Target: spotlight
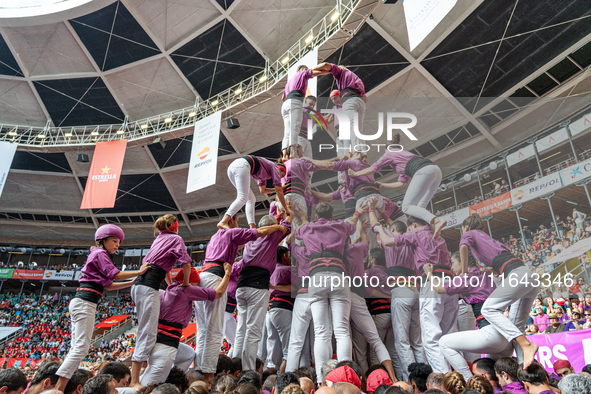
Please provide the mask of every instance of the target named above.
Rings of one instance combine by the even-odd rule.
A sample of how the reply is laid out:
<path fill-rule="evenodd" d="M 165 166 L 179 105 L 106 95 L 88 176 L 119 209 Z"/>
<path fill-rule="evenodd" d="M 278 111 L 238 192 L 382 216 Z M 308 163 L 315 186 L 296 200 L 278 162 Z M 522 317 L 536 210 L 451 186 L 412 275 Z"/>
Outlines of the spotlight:
<path fill-rule="evenodd" d="M 331 21 L 334 22 L 338 17 L 340 15 L 338 11 L 334 13 L 331 17 Z"/>
<path fill-rule="evenodd" d="M 37 135 L 37 138 L 44 139 L 46 138 L 45 134 L 41 133 Z"/>
<path fill-rule="evenodd" d="M 285 64 L 289 61 L 289 57 L 284 57 L 286 58 L 282 59 L 281 63 L 284 64 Z"/>
<path fill-rule="evenodd" d="M 98 136 L 99 135 L 98 131 L 92 131 L 91 134 L 93 136 Z"/>
<path fill-rule="evenodd" d="M 259 83 L 260 81 L 261 83 L 266 81 L 268 78 L 266 75 L 264 75 L 259 79 Z"/>
<path fill-rule="evenodd" d="M 470 174 L 465 174 L 463 178 L 465 182 L 470 182 L 472 178 Z"/>
<path fill-rule="evenodd" d="M 77 162 L 86 163 L 90 162 L 89 161 L 89 157 L 88 154 L 78 154 L 77 157 Z"/>
<path fill-rule="evenodd" d="M 70 132 L 66 133 L 63 135 L 66 137 L 72 137 L 73 134 Z"/>
<path fill-rule="evenodd" d="M 191 111 L 193 112 L 190 112 L 188 116 L 190 117 L 194 117 L 196 116 L 196 112 L 195 111 Z"/>
<path fill-rule="evenodd" d="M 498 162 L 494 161 L 489 164 L 489 168 L 492 172 L 492 170 L 496 170 L 498 167 L 497 163 Z"/>
<path fill-rule="evenodd" d="M 123 135 L 125 132 L 125 130 L 121 129 L 117 131 L 118 136 L 119 135 Z"/>
<path fill-rule="evenodd" d="M 441 184 L 440 188 L 439 186 L 440 191 L 445 192 L 447 189 L 447 185 L 445 184 Z"/>
<path fill-rule="evenodd" d="M 305 41 L 306 44 L 310 43 L 313 39 L 313 35 L 311 35 L 307 37 Z"/>
<path fill-rule="evenodd" d="M 215 100 L 212 102 L 211 103 L 212 106 L 217 106 L 219 102 L 217 101 L 219 100 Z"/>
<path fill-rule="evenodd" d="M 12 136 L 16 136 L 18 135 L 16 131 L 10 131 L 9 130 L 8 135 Z"/>
<path fill-rule="evenodd" d="M 148 127 L 148 125 L 146 124 L 142 124 L 141 127 L 141 129 L 147 129 Z"/>
<path fill-rule="evenodd" d="M 166 118 L 165 118 L 164 122 L 166 123 L 170 123 L 172 122 L 172 118 L 170 117 Z"/>
<path fill-rule="evenodd" d="M 241 93 L 242 93 L 242 89 L 240 88 L 236 90 L 235 93 L 237 95 Z"/>

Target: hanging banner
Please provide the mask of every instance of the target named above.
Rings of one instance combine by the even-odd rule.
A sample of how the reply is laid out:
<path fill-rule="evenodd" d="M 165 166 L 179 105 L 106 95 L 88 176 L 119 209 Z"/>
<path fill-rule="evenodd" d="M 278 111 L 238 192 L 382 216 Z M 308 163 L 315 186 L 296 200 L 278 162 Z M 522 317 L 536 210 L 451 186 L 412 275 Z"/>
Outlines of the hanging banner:
<path fill-rule="evenodd" d="M 562 183 L 566 186 L 576 183 L 585 179 L 591 175 L 591 158 L 582 162 L 572 165 L 565 169 L 559 171 Z"/>
<path fill-rule="evenodd" d="M 578 134 L 586 130 L 591 127 L 591 113 L 589 113 L 584 116 L 576 121 L 570 124 L 569 127 L 570 131 L 573 136 Z"/>
<path fill-rule="evenodd" d="M 523 148 L 522 148 L 516 152 L 512 153 L 507 156 L 507 162 L 509 166 L 511 166 L 529 158 L 535 156 L 535 153 L 533 145 L 529 145 Z"/>
<path fill-rule="evenodd" d="M 583 329 L 585 330 L 570 331 L 561 333 L 529 335 L 527 338 L 532 342 L 538 345 L 539 349 L 535 357 L 544 367 L 549 372 L 554 372 L 553 363 L 559 360 L 568 360 L 576 372 L 580 372 L 584 366 L 591 363 L 591 329 Z"/>
<path fill-rule="evenodd" d="M 43 279 L 44 275 L 44 270 L 33 270 L 15 269 L 13 275 L 12 279 L 28 279 L 39 280 Z"/>
<path fill-rule="evenodd" d="M 114 208 L 116 196 L 127 144 L 127 140 L 119 140 L 121 141 L 99 142 L 96 145 L 80 209 Z"/>
<path fill-rule="evenodd" d="M 304 56 L 295 64 L 289 68 L 288 73 L 288 80 L 292 78 L 296 74 L 298 66 L 304 65 L 311 69 L 313 67 L 318 64 L 318 48 L 316 47 L 309 52 Z M 305 96 L 317 96 L 317 78 L 312 78 L 308 80 L 308 85 L 307 90 Z"/>
<path fill-rule="evenodd" d="M 198 121 L 195 125 L 187 184 L 187 194 L 215 184 L 216 183 L 218 150 L 221 120 L 221 112 L 219 111 Z"/>
<path fill-rule="evenodd" d="M 2 141 L 4 142 L 0 142 L 0 197 L 2 194 L 3 188 L 6 183 L 7 178 L 18 144 Z"/>
<path fill-rule="evenodd" d="M 403 5 L 407 28 L 409 39 L 409 43 L 411 51 L 422 42 L 433 29 L 437 26 L 456 4 L 457 0 L 403 0 Z"/>
<path fill-rule="evenodd" d="M 48 280 L 57 280 L 68 281 L 73 280 L 74 275 L 75 271 L 64 271 L 60 272 L 55 270 L 45 270 L 44 274 L 43 279 Z"/>
<path fill-rule="evenodd" d="M 559 172 L 556 172 L 515 189 L 511 190 L 512 203 L 515 205 L 522 203 L 547 194 L 562 187 L 562 185 Z"/>
<path fill-rule="evenodd" d="M 109 328 L 114 326 L 125 320 L 131 316 L 129 315 L 115 315 L 106 319 L 102 322 L 96 325 L 95 328 Z"/>
<path fill-rule="evenodd" d="M 499 212 L 508 208 L 512 205 L 512 200 L 510 191 L 502 194 L 477 204 L 469 207 L 470 215 L 473 213 L 477 213 L 481 217 L 490 215 L 494 213 Z"/>
<path fill-rule="evenodd" d="M 148 249 L 142 249 L 142 256 L 146 256 L 149 253 L 150 249 L 151 248 L 146 248 Z"/>
<path fill-rule="evenodd" d="M 0 340 L 2 340 L 15 333 L 23 329 L 23 327 L 0 327 Z M 3 364 L 1 363 L 0 363 L 1 366 Z"/>
<path fill-rule="evenodd" d="M 13 276 L 14 269 L 0 269 L 0 279 L 11 279 Z"/>
<path fill-rule="evenodd" d="M 124 256 L 127 257 L 137 257 L 141 256 L 142 249 L 126 249 L 125 252 Z"/>
<path fill-rule="evenodd" d="M 447 229 L 455 227 L 460 226 L 464 220 L 470 216 L 469 208 L 466 207 L 447 214 L 441 217 L 441 219 L 446 220 L 447 224 L 444 229 Z"/>
<path fill-rule="evenodd" d="M 74 279 L 75 281 L 79 281 L 80 278 L 82 273 L 80 272 L 82 271 L 76 271 L 75 276 L 74 274 Z"/>
<path fill-rule="evenodd" d="M 540 153 L 568 141 L 567 133 L 565 127 L 555 132 L 536 141 L 536 146 L 539 153 Z"/>

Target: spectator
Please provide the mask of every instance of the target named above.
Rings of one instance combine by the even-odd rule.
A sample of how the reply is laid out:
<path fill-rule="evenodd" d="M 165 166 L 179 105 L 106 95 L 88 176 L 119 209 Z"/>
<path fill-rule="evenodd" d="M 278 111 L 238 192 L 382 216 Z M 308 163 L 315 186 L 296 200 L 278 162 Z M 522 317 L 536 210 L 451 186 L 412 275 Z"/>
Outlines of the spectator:
<path fill-rule="evenodd" d="M 554 315 L 556 315 L 560 323 L 564 323 L 568 321 L 569 319 L 568 315 L 564 313 L 564 308 L 557 303 L 554 305 L 553 312 L 554 310 Z"/>
<path fill-rule="evenodd" d="M 174 384 L 167 383 L 163 383 L 154 388 L 151 392 L 153 394 L 181 394 L 181 393 L 178 388 L 173 385 Z M 242 394 L 248 394 L 246 393 L 239 393 Z M 250 394 L 252 393 L 247 393 Z"/>
<path fill-rule="evenodd" d="M 21 394 L 23 390 L 27 387 L 27 379 L 23 372 L 16 368 L 11 368 L 4 370 L 0 370 L 0 392 L 7 394 Z"/>
<path fill-rule="evenodd" d="M 282 392 L 284 394 L 304 394 L 304 392 L 301 387 L 297 384 L 291 383 L 293 384 L 289 384 Z"/>
<path fill-rule="evenodd" d="M 84 386 L 89 379 L 93 376 L 91 372 L 83 369 L 77 369 L 72 376 L 65 389 L 63 394 L 81 394 Z"/>
<path fill-rule="evenodd" d="M 519 365 L 516 359 L 511 357 L 503 357 L 496 361 L 494 366 L 495 372 L 499 382 L 499 385 L 503 391 L 507 391 L 516 394 L 528 394 L 517 376 Z"/>
<path fill-rule="evenodd" d="M 586 321 L 582 318 L 582 310 L 578 308 L 574 308 L 571 312 L 571 319 L 565 326 L 565 331 L 573 331 L 583 329 L 583 325 L 584 325 Z"/>
<path fill-rule="evenodd" d="M 549 321 L 552 325 L 547 326 L 543 333 L 546 334 L 551 334 L 555 333 L 564 332 L 565 330 L 565 325 L 560 323 L 559 319 L 556 315 L 552 314 L 550 314 L 549 316 L 548 314 Z"/>
<path fill-rule="evenodd" d="M 59 377 L 55 374 L 59 368 L 60 364 L 54 361 L 44 361 L 39 368 L 35 374 L 27 391 L 27 394 L 38 394 L 45 390 L 54 388 L 56 384 Z"/>
<path fill-rule="evenodd" d="M 315 385 L 313 381 L 310 378 L 306 377 L 301 377 L 300 379 L 299 377 L 299 382 L 300 386 L 305 394 L 314 394 L 315 392 Z"/>
<path fill-rule="evenodd" d="M 337 367 L 326 376 L 326 381 L 328 386 L 331 387 L 334 383 L 341 382 L 351 383 L 352 384 L 359 388 L 361 387 L 361 383 L 360 379 L 358 375 L 351 367 L 347 365 L 342 365 L 344 366 Z"/>
<path fill-rule="evenodd" d="M 558 388 L 562 391 L 563 394 L 574 394 L 591 393 L 591 378 L 585 375 L 581 374 L 575 374 L 573 373 L 560 380 L 558 384 Z"/>
<path fill-rule="evenodd" d="M 483 358 L 473 361 L 472 371 L 474 375 L 481 376 L 487 379 L 490 383 L 496 393 L 501 391 L 499 386 L 499 382 L 494 369 L 495 361 L 490 358 Z"/>
<path fill-rule="evenodd" d="M 556 374 L 557 375 L 561 378 L 563 378 L 568 375 L 574 373 L 574 368 L 573 368 L 568 360 L 558 360 L 553 364 L 553 368 Z"/>
<path fill-rule="evenodd" d="M 100 374 L 95 377 L 87 381 L 82 391 L 82 394 L 114 394 L 117 392 L 114 385 L 112 376 L 108 374 Z"/>
<path fill-rule="evenodd" d="M 587 215 L 579 211 L 575 208 L 573 208 L 573 218 L 577 228 L 582 228 L 585 220 L 587 217 Z"/>
<path fill-rule="evenodd" d="M 517 376 L 522 383 L 529 394 L 554 394 L 550 387 L 547 374 L 543 366 L 537 362 L 535 362 L 526 369 L 523 368 L 523 364 L 520 364 L 518 369 Z"/>
<path fill-rule="evenodd" d="M 460 373 L 456 372 L 450 372 L 445 374 L 442 383 L 446 393 L 453 394 L 461 394 L 465 389 L 466 383 L 463 377 Z"/>
<path fill-rule="evenodd" d="M 533 323 L 536 324 L 540 331 L 542 331 L 546 329 L 550 324 L 550 322 L 548 317 L 549 316 L 544 313 L 544 309 L 543 306 L 538 305 L 540 306 L 536 306 L 536 315 L 533 319 Z"/>
<path fill-rule="evenodd" d="M 273 388 L 272 394 L 281 394 L 284 388 L 293 383 L 294 384 L 298 384 L 299 386 L 299 381 L 297 377 L 292 373 L 287 372 L 289 373 L 281 373 L 277 375 L 277 379 L 274 387 Z"/>
<path fill-rule="evenodd" d="M 421 393 L 427 390 L 426 382 L 428 377 L 433 371 L 432 367 L 427 364 L 426 363 L 415 363 L 411 363 L 408 367 L 409 375 L 408 382 L 414 389 L 415 394 Z"/>
<path fill-rule="evenodd" d="M 533 335 L 539 334 L 540 332 L 538 326 L 535 324 L 530 324 L 526 330 L 526 334 Z"/>
<path fill-rule="evenodd" d="M 472 376 L 468 381 L 465 388 L 474 390 L 478 393 L 483 394 L 494 394 L 493 386 L 491 384 L 485 377 L 481 376 Z M 500 387 L 498 390 L 499 394 L 501 392 Z"/>
<path fill-rule="evenodd" d="M 115 388 L 124 388 L 129 386 L 130 376 L 131 373 L 129 367 L 120 362 L 108 362 L 99 372 L 99 374 L 107 374 L 113 376 L 113 381 Z"/>

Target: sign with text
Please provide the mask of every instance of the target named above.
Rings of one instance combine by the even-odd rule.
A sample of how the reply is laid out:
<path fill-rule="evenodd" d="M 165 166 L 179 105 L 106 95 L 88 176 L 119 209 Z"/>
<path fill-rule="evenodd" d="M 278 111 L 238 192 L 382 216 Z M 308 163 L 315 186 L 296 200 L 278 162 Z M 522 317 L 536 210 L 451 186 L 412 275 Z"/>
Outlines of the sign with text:
<path fill-rule="evenodd" d="M 470 216 L 470 211 L 468 207 L 463 208 L 447 214 L 441 217 L 442 219 L 447 221 L 445 229 L 453 228 L 461 225 L 464 220 Z"/>
<path fill-rule="evenodd" d="M 217 165 L 219 139 L 221 120 L 221 112 L 218 112 L 198 121 L 195 125 L 187 184 L 186 192 L 190 193 L 215 184 L 216 183 Z"/>
<path fill-rule="evenodd" d="M 511 166 L 529 158 L 535 156 L 535 153 L 533 145 L 526 145 L 528 146 L 522 148 L 516 152 L 510 154 L 506 157 L 508 165 Z"/>
<path fill-rule="evenodd" d="M 591 329 L 571 331 L 560 333 L 531 335 L 526 338 L 540 347 L 535 357 L 544 367 L 549 372 L 554 372 L 553 367 L 553 363 L 559 360 L 568 360 L 577 373 L 581 371 L 584 366 L 591 363 Z"/>
<path fill-rule="evenodd" d="M 74 275 L 75 271 L 64 271 L 60 272 L 55 270 L 45 270 L 44 274 L 43 279 L 50 280 L 64 280 L 68 281 L 73 280 Z"/>
<path fill-rule="evenodd" d="M 40 280 L 44 278 L 44 270 L 33 270 L 15 269 L 13 275 L 12 279 L 31 279 Z"/>
<path fill-rule="evenodd" d="M 536 141 L 536 146 L 539 153 L 543 152 L 560 144 L 564 143 L 568 140 L 568 136 L 565 128 L 563 128 L 547 136 L 543 137 Z"/>
<path fill-rule="evenodd" d="M 572 165 L 565 169 L 559 171 L 561 180 L 564 186 L 567 186 L 576 183 L 585 179 L 591 175 L 591 158 L 582 162 Z"/>
<path fill-rule="evenodd" d="M 11 165 L 15 154 L 17 149 L 18 144 L 2 141 L 0 144 L 0 197 L 2 194 L 3 188 L 6 182 Z"/>
<path fill-rule="evenodd" d="M 455 5 L 458 0 L 403 0 L 403 5 L 409 39 L 410 51 L 414 50 L 443 19 L 451 10 Z"/>
<path fill-rule="evenodd" d="M 11 279 L 13 276 L 14 269 L 0 269 L 0 278 L 3 279 Z"/>
<path fill-rule="evenodd" d="M 512 200 L 510 191 L 502 194 L 469 207 L 470 211 L 470 215 L 473 213 L 477 213 L 481 217 L 489 215 L 494 213 L 499 212 L 508 208 L 512 205 Z"/>
<path fill-rule="evenodd" d="M 516 205 L 550 193 L 562 187 L 562 185 L 559 172 L 554 173 L 517 188 L 510 190 L 513 205 Z"/>
<path fill-rule="evenodd" d="M 106 319 L 102 322 L 96 325 L 95 328 L 109 328 L 114 326 L 127 319 L 131 315 L 115 315 Z"/>

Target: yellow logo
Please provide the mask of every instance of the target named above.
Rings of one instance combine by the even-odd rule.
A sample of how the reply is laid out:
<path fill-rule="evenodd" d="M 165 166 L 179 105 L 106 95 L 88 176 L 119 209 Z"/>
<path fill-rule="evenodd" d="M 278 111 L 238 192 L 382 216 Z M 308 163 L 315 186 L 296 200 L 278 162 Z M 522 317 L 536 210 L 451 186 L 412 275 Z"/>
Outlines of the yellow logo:
<path fill-rule="evenodd" d="M 105 167 L 100 170 L 102 170 L 102 174 L 108 174 L 110 169 L 112 169 L 107 166 L 105 166 Z"/>

